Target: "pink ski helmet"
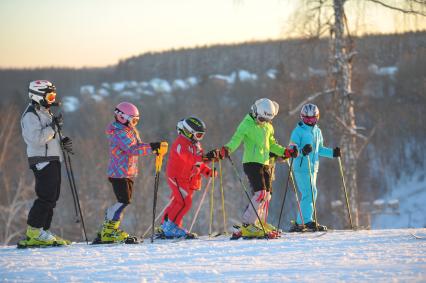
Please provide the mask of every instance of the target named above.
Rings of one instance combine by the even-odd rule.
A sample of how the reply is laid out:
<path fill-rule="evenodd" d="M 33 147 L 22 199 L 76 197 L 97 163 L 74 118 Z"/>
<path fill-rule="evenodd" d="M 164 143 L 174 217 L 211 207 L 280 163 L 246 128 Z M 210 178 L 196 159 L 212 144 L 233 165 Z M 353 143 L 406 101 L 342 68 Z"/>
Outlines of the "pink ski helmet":
<path fill-rule="evenodd" d="M 127 102 L 120 102 L 116 107 L 114 113 L 115 113 L 115 117 L 120 123 L 125 124 L 129 124 L 133 126 L 135 126 L 139 120 L 139 112 L 137 108 L 134 104 Z"/>

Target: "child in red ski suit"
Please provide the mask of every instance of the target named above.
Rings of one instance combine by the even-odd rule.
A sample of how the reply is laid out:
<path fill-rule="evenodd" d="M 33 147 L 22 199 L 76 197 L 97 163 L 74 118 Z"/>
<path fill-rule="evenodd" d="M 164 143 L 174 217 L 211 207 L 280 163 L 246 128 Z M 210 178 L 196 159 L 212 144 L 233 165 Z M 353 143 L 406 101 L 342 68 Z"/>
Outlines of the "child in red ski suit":
<path fill-rule="evenodd" d="M 204 163 L 218 157 L 217 151 L 212 151 L 203 156 L 203 150 L 200 141 L 203 137 L 205 132 L 205 123 L 196 117 L 189 117 L 178 122 L 177 126 L 178 136 L 173 143 L 169 155 L 166 171 L 168 184 L 171 190 L 171 194 L 172 200 L 166 209 L 163 216 L 163 223 L 161 227 L 165 237 L 170 238 L 179 237 L 194 238 L 195 234 L 189 234 L 185 229 L 181 228 L 183 220 L 183 218 L 190 209 L 192 205 L 192 201 L 193 191 L 201 189 L 201 174 L 208 178 L 218 174 Z"/>

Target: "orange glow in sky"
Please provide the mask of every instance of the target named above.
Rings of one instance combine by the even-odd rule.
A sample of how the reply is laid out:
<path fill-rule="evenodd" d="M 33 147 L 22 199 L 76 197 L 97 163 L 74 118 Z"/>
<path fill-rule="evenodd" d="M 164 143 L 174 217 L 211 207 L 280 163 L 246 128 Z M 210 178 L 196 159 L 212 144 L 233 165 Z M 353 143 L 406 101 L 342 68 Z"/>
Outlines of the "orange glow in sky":
<path fill-rule="evenodd" d="M 254 40 L 277 39 L 282 38 L 282 31 L 295 7 L 295 0 L 248 0 L 244 1 L 228 0 L 160 0 L 156 1 L 144 0 L 45 0 L 41 1 L 27 0 L 1 0 L 0 5 L 0 67 L 47 67 L 51 66 L 82 67 L 105 66 L 115 64 L 120 60 L 147 52 L 225 43 L 235 43 Z M 399 28 L 394 22 L 395 18 L 392 13 L 379 9 L 367 10 L 363 16 L 368 31 L 394 32 Z M 425 21 L 416 25 L 425 27 Z"/>

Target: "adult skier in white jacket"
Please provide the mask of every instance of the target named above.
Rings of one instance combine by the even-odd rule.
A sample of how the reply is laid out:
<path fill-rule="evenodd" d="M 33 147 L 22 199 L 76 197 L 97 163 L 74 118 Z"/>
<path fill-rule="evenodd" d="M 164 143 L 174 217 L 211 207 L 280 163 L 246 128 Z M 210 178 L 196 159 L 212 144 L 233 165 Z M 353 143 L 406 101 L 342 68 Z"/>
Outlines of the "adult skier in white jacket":
<path fill-rule="evenodd" d="M 58 127 L 62 126 L 63 122 L 62 118 L 54 117 L 50 110 L 50 106 L 55 105 L 56 93 L 56 88 L 51 82 L 44 80 L 32 81 L 29 85 L 29 98 L 32 100 L 23 113 L 21 120 L 22 135 L 27 146 L 27 154 L 30 168 L 33 172 L 35 177 L 35 190 L 37 197 L 32 207 L 29 212 L 27 222 L 26 238 L 18 242 L 19 248 L 38 246 L 52 246 L 65 245 L 71 243 L 65 240 L 49 231 L 53 215 L 53 211 L 59 198 L 61 181 L 61 164 L 62 158 L 61 144 L 65 150 L 72 152 L 72 142 L 70 138 L 66 137 L 61 141 L 58 133 Z"/>

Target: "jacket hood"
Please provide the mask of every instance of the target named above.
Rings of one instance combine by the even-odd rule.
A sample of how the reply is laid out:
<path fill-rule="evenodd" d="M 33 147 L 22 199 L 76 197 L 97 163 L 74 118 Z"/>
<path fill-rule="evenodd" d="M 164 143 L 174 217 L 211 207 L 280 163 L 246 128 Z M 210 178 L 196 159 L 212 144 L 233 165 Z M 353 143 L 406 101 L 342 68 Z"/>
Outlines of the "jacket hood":
<path fill-rule="evenodd" d="M 318 128 L 317 124 L 313 125 L 315 126 L 310 126 L 306 124 L 302 121 L 299 121 L 297 125 L 301 128 L 307 130 L 311 129 L 310 130 L 317 128 Z"/>
<path fill-rule="evenodd" d="M 115 133 L 116 131 L 123 130 L 127 132 L 128 131 L 130 131 L 130 128 L 120 123 L 115 121 L 108 125 L 107 129 L 106 130 L 106 134 L 111 135 Z"/>

